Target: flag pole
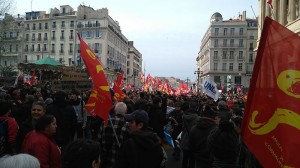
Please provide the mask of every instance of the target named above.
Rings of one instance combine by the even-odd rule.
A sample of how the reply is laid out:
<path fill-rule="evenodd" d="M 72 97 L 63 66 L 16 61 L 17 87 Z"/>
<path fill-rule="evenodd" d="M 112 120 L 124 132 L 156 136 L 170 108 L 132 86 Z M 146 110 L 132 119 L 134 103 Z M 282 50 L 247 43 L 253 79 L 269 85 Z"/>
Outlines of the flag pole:
<path fill-rule="evenodd" d="M 255 17 L 255 20 L 257 18 L 252 6 L 251 4 L 251 8 L 253 13 Z M 260 26 L 260 24 L 258 24 L 259 29 L 262 30 Z"/>
<path fill-rule="evenodd" d="M 116 132 L 111 119 L 110 114 L 109 117 L 108 117 L 113 131 L 115 137 L 119 148 L 120 148 L 120 143 L 117 136 Z"/>

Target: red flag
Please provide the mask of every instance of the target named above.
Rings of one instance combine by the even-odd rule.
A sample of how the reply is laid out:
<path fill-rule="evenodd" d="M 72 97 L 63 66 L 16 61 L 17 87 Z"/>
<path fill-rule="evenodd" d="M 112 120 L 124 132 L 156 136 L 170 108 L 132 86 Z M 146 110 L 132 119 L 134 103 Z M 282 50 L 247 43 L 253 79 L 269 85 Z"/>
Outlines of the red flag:
<path fill-rule="evenodd" d="M 80 54 L 92 79 L 93 81 L 94 87 L 87 103 L 86 104 L 86 110 L 92 114 L 95 114 L 102 118 L 105 122 L 107 125 L 108 117 L 109 113 L 112 106 L 112 102 L 108 83 L 105 76 L 103 68 L 100 61 L 97 58 L 93 52 L 85 42 L 80 38 L 79 33 L 78 35 L 80 42 Z"/>
<path fill-rule="evenodd" d="M 244 141 L 264 167 L 280 168 L 285 167 L 300 167 L 300 164 L 298 156 L 300 145 L 300 82 L 300 37 L 296 34 L 286 28 L 268 17 L 266 17 L 264 24 L 254 68 L 247 100 L 247 104 L 242 127 L 242 133 Z"/>
<path fill-rule="evenodd" d="M 114 85 L 119 86 L 117 87 L 122 88 L 124 84 L 124 77 L 123 79 L 124 72 L 121 72 L 118 76 L 116 81 L 115 81 Z"/>
<path fill-rule="evenodd" d="M 118 101 L 123 101 L 126 96 L 126 94 L 122 91 L 118 85 L 117 86 L 115 82 L 113 87 L 114 93 L 114 99 Z"/>
<path fill-rule="evenodd" d="M 272 2 L 272 0 L 267 0 L 267 2 L 269 5 L 271 9 L 273 9 Z"/>
<path fill-rule="evenodd" d="M 30 79 L 30 85 L 34 85 L 35 83 L 35 71 L 33 71 L 33 73 Z"/>
<path fill-rule="evenodd" d="M 140 82 L 143 83 L 144 83 L 144 77 L 145 77 L 143 72 L 142 71 L 140 78 Z"/>
<path fill-rule="evenodd" d="M 145 81 L 148 85 L 149 80 L 153 78 L 152 77 L 150 74 L 151 73 L 149 73 L 146 78 L 146 81 Z"/>

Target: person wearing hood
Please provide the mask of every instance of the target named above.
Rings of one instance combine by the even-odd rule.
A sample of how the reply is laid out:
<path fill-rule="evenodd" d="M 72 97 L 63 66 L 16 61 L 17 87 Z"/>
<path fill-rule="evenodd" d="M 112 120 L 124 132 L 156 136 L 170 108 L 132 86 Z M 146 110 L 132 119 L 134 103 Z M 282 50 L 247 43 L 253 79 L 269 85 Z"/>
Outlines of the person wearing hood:
<path fill-rule="evenodd" d="M 57 124 L 57 129 L 55 135 L 54 133 L 54 138 L 58 146 L 63 148 L 69 143 L 74 140 L 75 128 L 76 128 L 77 120 L 76 114 L 73 107 L 67 102 L 67 94 L 63 91 L 57 91 L 54 96 L 54 100 L 52 104 L 48 105 L 46 108 L 46 112 L 47 114 L 51 114 L 55 116 Z"/>
<path fill-rule="evenodd" d="M 72 89 L 70 99 L 70 101 L 75 111 L 75 112 L 77 119 L 76 129 L 77 139 L 83 138 L 84 130 L 86 126 L 87 120 L 87 112 L 85 108 L 85 103 L 80 96 L 80 91 L 76 89 Z"/>
<path fill-rule="evenodd" d="M 182 150 L 183 154 L 182 164 L 182 168 L 194 168 L 194 160 L 193 156 L 189 147 L 189 137 L 191 129 L 196 123 L 199 118 L 198 114 L 197 113 L 197 107 L 198 107 L 196 102 L 189 102 L 189 106 L 188 110 L 184 111 L 183 116 L 183 126 L 181 136 L 180 146 Z"/>
<path fill-rule="evenodd" d="M 207 144 L 207 140 L 210 133 L 213 129 L 217 127 L 216 121 L 217 113 L 209 109 L 208 110 L 202 111 L 201 116 L 197 122 L 195 126 L 192 127 L 189 138 L 190 138 L 189 145 L 190 148 L 195 160 L 195 168 L 211 168 L 213 159 L 212 160 L 210 152 L 208 149 Z"/>
<path fill-rule="evenodd" d="M 164 156 L 160 141 L 158 136 L 154 133 L 148 130 L 148 124 L 149 118 L 147 113 L 143 110 L 137 110 L 130 114 L 125 115 L 125 119 L 129 122 L 129 129 L 132 136 L 122 144 L 120 149 L 118 155 L 115 166 L 115 168 L 159 168 L 163 167 Z"/>

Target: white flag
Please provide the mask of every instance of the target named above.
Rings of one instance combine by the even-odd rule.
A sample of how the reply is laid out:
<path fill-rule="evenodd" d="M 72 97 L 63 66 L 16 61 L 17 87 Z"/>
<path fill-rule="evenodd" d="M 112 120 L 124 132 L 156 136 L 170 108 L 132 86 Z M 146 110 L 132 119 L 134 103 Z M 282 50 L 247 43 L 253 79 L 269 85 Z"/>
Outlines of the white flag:
<path fill-rule="evenodd" d="M 209 79 L 211 78 L 208 77 L 206 78 L 205 78 L 202 86 L 203 90 L 203 92 L 207 94 L 208 96 L 212 98 L 216 101 L 218 100 L 220 94 L 218 90 L 215 82 Z"/>

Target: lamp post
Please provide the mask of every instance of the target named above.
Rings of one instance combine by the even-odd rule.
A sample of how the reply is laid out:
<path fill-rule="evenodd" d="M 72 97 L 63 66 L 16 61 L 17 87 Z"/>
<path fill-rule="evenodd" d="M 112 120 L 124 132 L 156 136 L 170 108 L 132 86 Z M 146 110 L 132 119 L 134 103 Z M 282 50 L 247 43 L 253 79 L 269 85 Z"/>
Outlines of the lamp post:
<path fill-rule="evenodd" d="M 197 92 L 199 92 L 199 86 L 200 78 L 200 74 L 203 74 L 203 72 L 199 70 L 201 69 L 199 68 L 194 72 L 195 76 L 197 73 Z"/>
<path fill-rule="evenodd" d="M 190 81 L 190 80 L 187 76 L 186 83 L 187 87 L 189 90 L 189 86 L 188 85 Z"/>

